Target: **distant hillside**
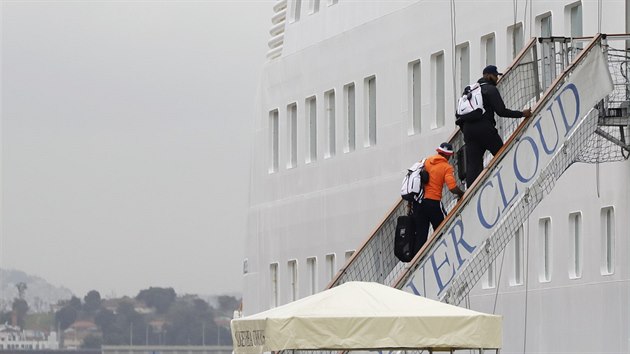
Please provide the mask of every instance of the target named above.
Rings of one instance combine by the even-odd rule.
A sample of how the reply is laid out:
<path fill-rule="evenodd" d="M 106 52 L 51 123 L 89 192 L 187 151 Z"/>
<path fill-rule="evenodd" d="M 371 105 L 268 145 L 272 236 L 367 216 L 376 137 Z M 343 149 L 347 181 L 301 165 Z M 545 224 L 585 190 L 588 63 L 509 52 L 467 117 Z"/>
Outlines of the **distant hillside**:
<path fill-rule="evenodd" d="M 0 269 L 0 310 L 9 310 L 13 301 L 18 295 L 16 284 L 23 282 L 27 284 L 27 288 L 25 292 L 25 299 L 28 303 L 30 312 L 46 312 L 50 311 L 50 305 L 55 304 L 60 300 L 65 300 L 70 298 L 73 294 L 69 289 L 62 287 L 57 287 L 49 283 L 45 280 L 37 276 L 30 275 L 24 272 L 17 270 L 12 270 Z"/>

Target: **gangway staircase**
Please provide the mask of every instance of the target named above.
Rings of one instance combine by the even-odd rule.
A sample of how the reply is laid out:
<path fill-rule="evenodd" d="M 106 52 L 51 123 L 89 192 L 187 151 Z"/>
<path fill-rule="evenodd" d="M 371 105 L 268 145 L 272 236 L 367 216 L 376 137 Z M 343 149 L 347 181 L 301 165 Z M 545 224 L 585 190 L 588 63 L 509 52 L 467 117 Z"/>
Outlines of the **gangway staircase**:
<path fill-rule="evenodd" d="M 407 213 L 406 203 L 400 201 L 392 208 L 383 221 L 347 262 L 330 283 L 328 288 L 350 281 L 373 281 L 453 304 L 459 304 L 483 275 L 494 260 L 503 250 L 531 212 L 551 190 L 562 173 L 574 162 L 595 163 L 627 159 L 630 153 L 627 140 L 630 108 L 629 56 L 625 44 L 630 35 L 600 35 L 590 38 L 566 38 L 560 37 L 533 39 L 523 48 L 497 85 L 507 106 L 514 109 L 533 107 L 530 119 L 497 118 L 497 128 L 506 143 L 495 157 L 487 156 L 488 165 L 459 202 L 445 188 L 443 202 L 449 214 L 410 263 L 402 263 L 395 258 L 393 249 L 396 218 Z M 458 128 L 449 140 L 457 152 L 451 161 L 460 180 L 465 178 L 462 134 Z M 623 49 L 614 49 L 610 42 L 619 42 Z"/>

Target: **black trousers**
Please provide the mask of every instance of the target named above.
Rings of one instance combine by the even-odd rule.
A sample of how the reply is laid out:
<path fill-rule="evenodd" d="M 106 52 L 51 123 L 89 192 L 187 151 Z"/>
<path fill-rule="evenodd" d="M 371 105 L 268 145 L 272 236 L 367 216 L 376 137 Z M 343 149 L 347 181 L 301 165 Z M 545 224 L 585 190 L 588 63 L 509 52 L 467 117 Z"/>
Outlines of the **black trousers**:
<path fill-rule="evenodd" d="M 414 202 L 412 213 L 416 229 L 416 233 L 418 240 L 417 247 L 419 250 L 428 238 L 429 222 L 435 231 L 444 219 L 444 213 L 440 201 L 429 199 L 425 199 L 420 203 Z"/>
<path fill-rule="evenodd" d="M 499 135 L 497 129 L 488 121 L 483 119 L 477 122 L 467 123 L 463 124 L 463 129 L 466 157 L 466 181 L 467 187 L 470 187 L 483 170 L 483 155 L 487 149 L 494 156 L 503 145 L 503 141 Z"/>

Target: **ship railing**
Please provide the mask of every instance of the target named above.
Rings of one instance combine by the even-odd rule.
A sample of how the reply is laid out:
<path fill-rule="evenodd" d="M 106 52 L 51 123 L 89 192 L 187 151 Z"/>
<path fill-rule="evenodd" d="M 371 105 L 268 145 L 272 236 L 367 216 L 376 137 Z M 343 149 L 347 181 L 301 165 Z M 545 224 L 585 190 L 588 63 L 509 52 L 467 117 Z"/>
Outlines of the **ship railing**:
<path fill-rule="evenodd" d="M 613 79 L 613 92 L 599 104 L 599 114 L 598 127 L 595 133 L 586 144 L 588 148 L 580 152 L 579 161 L 590 163 L 608 162 L 626 160 L 630 155 L 630 77 L 630 34 L 608 34 L 602 41 L 608 58 L 609 70 Z"/>
<path fill-rule="evenodd" d="M 586 148 L 582 149 L 577 158 L 577 162 L 595 163 L 621 161 L 630 158 L 629 132 L 630 120 L 630 62 L 630 34 L 604 34 L 601 41 L 605 52 L 613 81 L 614 91 L 597 105 L 599 112 L 598 127 L 594 134 L 585 142 Z M 553 80 L 560 73 L 564 72 L 566 68 L 594 37 L 550 37 L 548 38 L 539 38 L 541 52 L 548 53 L 549 59 L 542 57 L 539 64 L 540 80 L 543 84 L 549 80 Z"/>

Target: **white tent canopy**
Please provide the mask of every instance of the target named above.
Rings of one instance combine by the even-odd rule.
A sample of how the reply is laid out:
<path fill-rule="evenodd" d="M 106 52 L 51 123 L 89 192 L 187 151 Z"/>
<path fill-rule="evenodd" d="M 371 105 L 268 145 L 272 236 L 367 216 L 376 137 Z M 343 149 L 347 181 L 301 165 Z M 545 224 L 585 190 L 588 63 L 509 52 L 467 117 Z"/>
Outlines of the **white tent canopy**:
<path fill-rule="evenodd" d="M 497 349 L 501 347 L 502 331 L 502 320 L 500 316 L 486 314 L 442 303 L 376 283 L 358 282 L 349 282 L 339 286 L 267 311 L 231 321 L 231 327 L 235 354 L 250 354 L 291 349 L 304 350 L 416 349 L 471 349 L 478 348 Z"/>

